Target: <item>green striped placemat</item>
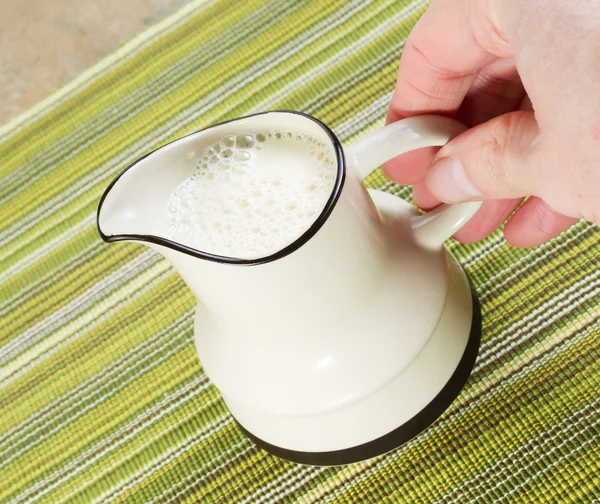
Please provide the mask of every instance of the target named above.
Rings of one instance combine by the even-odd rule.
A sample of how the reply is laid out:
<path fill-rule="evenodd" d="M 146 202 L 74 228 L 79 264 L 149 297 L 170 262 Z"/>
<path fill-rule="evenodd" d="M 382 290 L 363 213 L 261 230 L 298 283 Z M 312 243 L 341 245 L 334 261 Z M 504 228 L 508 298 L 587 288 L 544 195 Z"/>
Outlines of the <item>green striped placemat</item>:
<path fill-rule="evenodd" d="M 345 143 L 382 125 L 404 41 L 428 2 L 420 0 L 328 1 L 289 0 L 195 1 L 151 29 L 0 130 L 0 502 L 262 502 L 590 502 L 600 497 L 600 231 L 583 221 L 557 239 L 531 251 L 510 248 L 499 233 L 476 245 L 449 245 L 470 274 L 482 301 L 484 323 L 481 353 L 468 385 L 448 411 L 427 432 L 390 454 L 346 467 L 314 468 L 283 462 L 256 448 L 237 428 L 220 397 L 203 372 L 192 342 L 193 297 L 166 261 L 140 244 L 102 244 L 95 228 L 95 212 L 102 190 L 126 164 L 157 146 L 215 122 L 266 109 L 287 108 L 311 113 L 331 126 Z M 388 183 L 376 172 L 368 182 L 407 197 L 410 191 Z"/>

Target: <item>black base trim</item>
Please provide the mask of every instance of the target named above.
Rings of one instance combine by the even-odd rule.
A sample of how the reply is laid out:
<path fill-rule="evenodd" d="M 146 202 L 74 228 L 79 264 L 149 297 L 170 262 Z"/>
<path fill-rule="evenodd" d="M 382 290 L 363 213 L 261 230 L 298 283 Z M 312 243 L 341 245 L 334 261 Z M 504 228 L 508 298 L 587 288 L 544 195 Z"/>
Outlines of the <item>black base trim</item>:
<path fill-rule="evenodd" d="M 395 449 L 421 433 L 439 418 L 459 394 L 467 381 L 475 363 L 479 347 L 481 335 L 481 314 L 479 302 L 472 290 L 473 312 L 471 329 L 468 342 L 463 355 L 454 373 L 444 387 L 427 406 L 407 422 L 384 436 L 364 444 L 345 449 L 325 452 L 303 452 L 282 448 L 263 441 L 248 431 L 238 422 L 238 426 L 258 446 L 268 452 L 279 457 L 296 463 L 319 466 L 340 465 L 356 462 L 374 457 Z"/>

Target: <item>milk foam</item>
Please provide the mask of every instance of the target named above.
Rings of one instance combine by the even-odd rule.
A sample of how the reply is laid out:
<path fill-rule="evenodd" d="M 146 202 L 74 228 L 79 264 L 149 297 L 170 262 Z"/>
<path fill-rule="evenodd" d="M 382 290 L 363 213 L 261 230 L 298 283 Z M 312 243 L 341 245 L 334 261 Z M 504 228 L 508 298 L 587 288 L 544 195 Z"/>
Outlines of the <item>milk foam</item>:
<path fill-rule="evenodd" d="M 332 147 L 305 134 L 280 130 L 269 130 L 224 137 L 204 150 L 192 175 L 177 187 L 169 199 L 165 214 L 169 239 L 208 253 L 237 258 L 256 258 L 270 255 L 292 243 L 312 225 L 323 209 L 332 191 L 338 169 Z"/>

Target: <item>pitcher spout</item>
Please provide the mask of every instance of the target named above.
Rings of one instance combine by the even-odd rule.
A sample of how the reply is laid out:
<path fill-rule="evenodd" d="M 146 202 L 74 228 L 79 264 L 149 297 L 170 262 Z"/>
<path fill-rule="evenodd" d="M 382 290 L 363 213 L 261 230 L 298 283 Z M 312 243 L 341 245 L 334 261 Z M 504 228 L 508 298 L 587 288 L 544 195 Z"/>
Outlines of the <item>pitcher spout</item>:
<path fill-rule="evenodd" d="M 164 210 L 172 192 L 188 175 L 193 166 L 193 134 L 176 142 L 166 145 L 136 161 L 117 176 L 107 188 L 100 201 L 97 214 L 97 225 L 100 236 L 105 242 L 110 242 L 126 240 L 156 242 L 168 246 L 167 231 L 164 216 Z"/>
<path fill-rule="evenodd" d="M 133 163 L 124 170 L 110 183 L 100 200 L 97 213 L 97 229 L 104 242 L 131 241 L 138 241 L 160 246 L 159 251 L 165 255 L 165 251 L 169 250 L 216 262 L 229 262 L 226 258 L 199 251 L 171 239 L 165 214 L 172 193 L 193 171 L 202 150 L 214 140 L 215 132 L 211 128 L 193 133 L 161 147 L 147 154 Z"/>

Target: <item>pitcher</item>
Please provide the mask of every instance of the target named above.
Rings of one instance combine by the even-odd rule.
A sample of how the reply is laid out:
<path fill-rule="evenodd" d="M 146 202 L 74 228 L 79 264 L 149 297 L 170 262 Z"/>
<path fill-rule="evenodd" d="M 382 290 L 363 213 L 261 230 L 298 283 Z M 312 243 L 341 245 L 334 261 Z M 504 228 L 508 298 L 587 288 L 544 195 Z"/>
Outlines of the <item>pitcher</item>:
<path fill-rule="evenodd" d="M 478 211 L 479 203 L 443 206 L 423 216 L 401 199 L 381 191 L 363 189 L 363 178 L 382 163 L 411 149 L 442 145 L 465 128 L 451 119 L 435 116 L 412 117 L 387 126 L 344 148 L 329 127 L 311 116 L 291 111 L 270 111 L 215 125 L 167 144 L 131 164 L 107 188 L 98 207 L 98 229 L 104 241 L 142 241 L 168 258 L 198 299 L 195 318 L 195 344 L 203 366 L 243 431 L 265 450 L 295 462 L 320 465 L 341 464 L 369 458 L 395 448 L 425 429 L 447 408 L 463 386 L 473 366 L 479 343 L 479 309 L 463 270 L 442 244 Z"/>

